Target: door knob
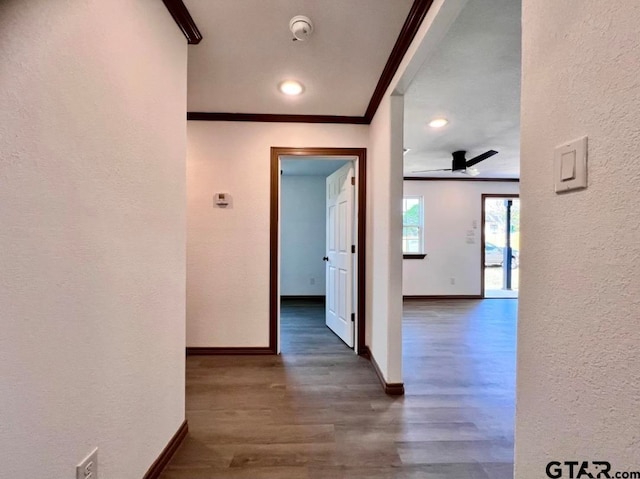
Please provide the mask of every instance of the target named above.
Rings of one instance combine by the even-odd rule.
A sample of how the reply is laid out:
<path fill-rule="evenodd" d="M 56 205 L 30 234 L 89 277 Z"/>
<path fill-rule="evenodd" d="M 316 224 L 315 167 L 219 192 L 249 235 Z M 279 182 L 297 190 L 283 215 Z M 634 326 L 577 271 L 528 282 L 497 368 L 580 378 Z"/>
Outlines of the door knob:
<path fill-rule="evenodd" d="M 329 261 L 329 259 L 326 255 L 324 258 L 323 256 L 323 261 Z"/>

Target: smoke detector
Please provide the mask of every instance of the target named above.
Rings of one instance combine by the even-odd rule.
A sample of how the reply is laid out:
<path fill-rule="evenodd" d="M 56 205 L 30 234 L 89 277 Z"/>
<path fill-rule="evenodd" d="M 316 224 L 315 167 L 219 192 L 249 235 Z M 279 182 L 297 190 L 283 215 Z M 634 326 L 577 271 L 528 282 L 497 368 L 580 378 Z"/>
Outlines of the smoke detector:
<path fill-rule="evenodd" d="M 310 19 L 305 16 L 299 15 L 292 18 L 289 23 L 289 27 L 293 35 L 293 41 L 304 41 L 310 36 L 313 31 L 313 25 Z"/>

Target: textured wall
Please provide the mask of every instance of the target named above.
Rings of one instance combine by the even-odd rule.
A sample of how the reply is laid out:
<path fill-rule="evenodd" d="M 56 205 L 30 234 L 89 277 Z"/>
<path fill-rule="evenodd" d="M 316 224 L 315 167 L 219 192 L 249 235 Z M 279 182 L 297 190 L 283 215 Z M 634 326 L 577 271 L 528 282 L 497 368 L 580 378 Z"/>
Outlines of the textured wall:
<path fill-rule="evenodd" d="M 404 181 L 404 195 L 422 196 L 424 200 L 424 217 L 425 251 L 428 255 L 424 260 L 403 260 L 403 295 L 479 295 L 481 291 L 481 218 L 482 214 L 481 195 L 491 193 L 519 193 L 519 183 L 454 181 Z M 466 243 L 468 230 L 475 231 L 475 244 Z M 450 285 L 450 278 L 455 278 L 455 285 Z M 477 229 L 473 229 L 474 221 Z"/>
<path fill-rule="evenodd" d="M 0 2 L 0 282 L 0 478 L 9 479 L 32 477 L 75 478 L 75 465 L 98 445 L 101 479 L 140 479 L 184 419 L 185 154 L 186 42 L 162 3 L 154 0 L 21 1 Z"/>
<path fill-rule="evenodd" d="M 640 3 L 634 0 L 604 2 L 593 0 L 525 0 L 523 6 L 522 161 L 522 252 L 520 317 L 518 331 L 518 370 L 516 448 L 516 478 L 524 479 L 544 477 L 544 465 L 550 460 L 609 460 L 617 470 L 640 470 L 640 352 L 639 301 L 640 267 L 640 126 L 640 45 L 638 33 Z M 559 196 L 553 192 L 553 147 L 583 135 L 589 135 L 589 189 Z"/>
<path fill-rule="evenodd" d="M 187 191 L 188 201 L 187 258 L 187 345 L 194 347 L 268 347 L 269 303 L 269 214 L 270 192 L 270 150 L 271 146 L 286 147 L 367 147 L 367 126 L 275 123 L 207 122 L 189 121 L 188 126 Z M 213 208 L 213 195 L 217 192 L 230 192 L 234 203 L 229 209 Z"/>
<path fill-rule="evenodd" d="M 402 165 L 403 97 L 389 95 L 383 99 L 370 128 L 370 148 L 369 157 L 367 238 L 370 240 L 367 246 L 367 338 L 373 355 L 388 383 L 402 382 L 402 185 Z"/>
<path fill-rule="evenodd" d="M 322 260 L 326 253 L 326 178 L 322 176 L 293 176 L 283 175 L 281 181 L 281 295 L 325 295 L 325 264 Z"/>

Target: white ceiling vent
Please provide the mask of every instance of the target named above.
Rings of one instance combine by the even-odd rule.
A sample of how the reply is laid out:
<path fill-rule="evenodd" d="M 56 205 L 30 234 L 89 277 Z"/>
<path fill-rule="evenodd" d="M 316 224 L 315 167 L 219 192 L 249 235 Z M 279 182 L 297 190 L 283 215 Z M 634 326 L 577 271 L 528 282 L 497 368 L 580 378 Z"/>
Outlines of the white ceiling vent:
<path fill-rule="evenodd" d="M 299 15 L 292 18 L 289 23 L 289 27 L 293 35 L 293 41 L 304 41 L 310 36 L 313 31 L 313 25 L 310 19 L 305 16 Z"/>

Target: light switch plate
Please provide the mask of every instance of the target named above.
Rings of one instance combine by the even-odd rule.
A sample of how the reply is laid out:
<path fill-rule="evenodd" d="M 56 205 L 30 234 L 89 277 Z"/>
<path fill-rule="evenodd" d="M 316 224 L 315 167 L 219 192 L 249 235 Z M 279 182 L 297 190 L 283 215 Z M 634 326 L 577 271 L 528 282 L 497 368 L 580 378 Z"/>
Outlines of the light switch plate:
<path fill-rule="evenodd" d="M 554 171 L 555 193 L 562 193 L 574 190 L 587 188 L 587 138 L 586 136 L 561 145 L 555 148 L 554 161 Z"/>
<path fill-rule="evenodd" d="M 98 448 L 95 448 L 90 455 L 85 458 L 81 463 L 77 465 L 76 470 L 76 479 L 98 479 Z"/>

